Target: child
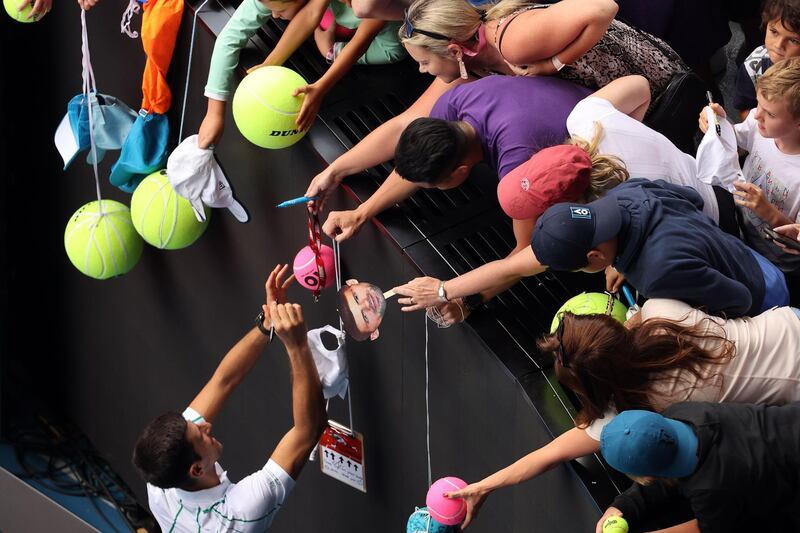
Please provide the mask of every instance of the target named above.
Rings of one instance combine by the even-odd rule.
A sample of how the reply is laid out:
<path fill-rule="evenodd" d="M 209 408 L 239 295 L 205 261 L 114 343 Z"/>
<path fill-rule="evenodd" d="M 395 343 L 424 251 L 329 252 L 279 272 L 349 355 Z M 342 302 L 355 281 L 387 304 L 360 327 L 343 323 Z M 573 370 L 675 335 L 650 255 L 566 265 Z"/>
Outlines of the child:
<path fill-rule="evenodd" d="M 757 81 L 757 95 L 758 107 L 748 115 L 745 121 L 735 126 L 737 141 L 740 148 L 749 152 L 743 171 L 745 181 L 735 183 L 735 201 L 739 205 L 742 216 L 742 230 L 747 243 L 785 272 L 794 274 L 793 279 L 800 272 L 800 257 L 787 253 L 764 236 L 764 229 L 800 222 L 800 56 L 779 62 L 768 69 Z M 721 117 L 725 116 L 724 109 L 715 105 L 714 110 Z M 700 128 L 706 128 L 704 114 Z M 788 279 L 791 286 L 797 283 L 792 279 Z"/>
<path fill-rule="evenodd" d="M 199 131 L 199 147 L 204 148 L 217 142 L 222 133 L 226 101 L 230 97 L 232 75 L 237 63 L 240 50 L 269 17 L 291 20 L 279 42 L 261 66 L 280 65 L 313 33 L 320 52 L 333 64 L 319 80 L 295 91 L 295 95 L 306 94 L 297 121 L 298 129 L 305 130 L 311 126 L 326 94 L 355 64 L 384 64 L 396 62 L 404 58 L 405 53 L 396 36 L 399 24 L 370 19 L 362 20 L 355 17 L 352 10 L 340 0 L 244 0 L 218 37 L 214 49 L 205 94 L 209 99 L 208 110 Z M 343 33 L 341 29 L 355 30 L 347 43 L 335 41 L 337 28 Z M 336 23 L 329 23 L 324 30 L 319 27 L 327 10 L 331 11 Z"/>
<path fill-rule="evenodd" d="M 748 56 L 740 67 L 736 87 L 736 92 L 733 105 L 740 113 L 743 121 L 751 110 L 757 106 L 756 94 L 756 83 L 759 77 L 765 73 L 768 68 L 778 61 L 800 55 L 800 3 L 796 0 L 766 0 L 762 12 L 762 20 L 766 28 L 764 45 L 757 48 Z"/>

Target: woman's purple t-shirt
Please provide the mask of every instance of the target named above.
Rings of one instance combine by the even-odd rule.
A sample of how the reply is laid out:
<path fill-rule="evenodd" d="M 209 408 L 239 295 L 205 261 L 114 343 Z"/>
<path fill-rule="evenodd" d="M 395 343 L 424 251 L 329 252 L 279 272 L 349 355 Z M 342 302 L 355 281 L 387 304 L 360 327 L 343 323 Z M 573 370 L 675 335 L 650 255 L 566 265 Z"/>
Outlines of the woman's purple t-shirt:
<path fill-rule="evenodd" d="M 430 117 L 451 121 L 465 121 L 474 128 L 483 148 L 484 158 L 497 172 L 500 178 L 529 159 L 532 155 L 543 148 L 563 143 L 568 136 L 566 119 L 576 104 L 590 94 L 591 90 L 554 77 L 519 77 L 495 75 L 455 87 L 440 97 L 430 113 Z"/>

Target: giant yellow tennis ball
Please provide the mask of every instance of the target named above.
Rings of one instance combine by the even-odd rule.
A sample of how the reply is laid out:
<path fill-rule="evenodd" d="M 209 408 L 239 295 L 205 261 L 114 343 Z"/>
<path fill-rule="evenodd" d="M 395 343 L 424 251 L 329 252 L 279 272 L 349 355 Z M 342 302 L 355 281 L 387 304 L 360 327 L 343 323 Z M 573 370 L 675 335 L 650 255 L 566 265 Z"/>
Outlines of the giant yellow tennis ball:
<path fill-rule="evenodd" d="M 131 270 L 139 260 L 143 247 L 143 241 L 133 228 L 130 212 L 127 206 L 112 200 L 102 200 L 102 209 L 99 201 L 89 202 L 77 210 L 70 219 L 66 227 L 64 238 L 65 249 L 70 260 L 75 267 L 84 274 L 95 279 L 105 279 L 124 274 Z"/>
<path fill-rule="evenodd" d="M 608 314 L 623 324 L 626 320 L 627 307 L 617 299 L 605 293 L 589 293 L 583 292 L 571 298 L 561 306 L 554 316 L 551 325 L 551 333 L 554 333 L 558 327 L 561 314 L 565 312 L 570 312 L 577 315 Z"/>
<path fill-rule="evenodd" d="M 299 87 L 305 86 L 307 82 L 297 73 L 287 68 L 279 66 L 268 66 L 256 70 L 246 76 L 239 85 L 233 97 L 232 111 L 236 125 L 244 137 L 254 144 L 264 148 L 275 149 L 288 147 L 300 140 L 306 134 L 297 129 L 296 119 L 303 102 L 303 95 L 292 96 L 292 92 Z"/>
<path fill-rule="evenodd" d="M 602 527 L 602 533 L 628 533 L 629 528 L 627 522 L 623 517 L 619 516 L 611 516 L 604 521 Z"/>
<path fill-rule="evenodd" d="M 25 23 L 36 22 L 35 18 L 28 19 L 28 16 L 32 10 L 34 2 L 30 2 L 26 3 L 25 7 L 20 11 L 17 10 L 18 6 L 21 2 L 21 0 L 3 0 L 5 9 L 10 17 L 17 21 Z"/>
<path fill-rule="evenodd" d="M 204 205 L 205 222 L 198 221 L 189 201 L 176 193 L 169 181 L 166 170 L 162 170 L 149 175 L 138 185 L 131 198 L 131 215 L 135 229 L 149 244 L 158 248 L 173 250 L 184 248 L 194 243 L 203 233 L 207 227 L 210 217 L 210 209 Z"/>

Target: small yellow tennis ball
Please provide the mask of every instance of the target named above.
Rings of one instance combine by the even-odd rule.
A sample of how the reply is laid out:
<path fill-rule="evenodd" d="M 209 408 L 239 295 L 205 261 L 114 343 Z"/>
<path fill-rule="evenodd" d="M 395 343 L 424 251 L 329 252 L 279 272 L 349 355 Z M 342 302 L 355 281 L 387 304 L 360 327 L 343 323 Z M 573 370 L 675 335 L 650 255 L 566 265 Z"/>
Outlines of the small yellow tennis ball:
<path fill-rule="evenodd" d="M 602 527 L 602 533 L 628 533 L 629 528 L 627 522 L 623 517 L 619 516 L 611 516 L 604 521 Z"/>
<path fill-rule="evenodd" d="M 160 249 L 176 250 L 187 247 L 192 244 L 204 233 L 210 218 L 210 209 L 204 206 L 206 218 L 204 222 L 198 221 L 189 201 L 176 193 L 169 181 L 166 170 L 162 170 L 149 175 L 138 185 L 131 198 L 131 215 L 135 229 L 149 244 Z"/>
<path fill-rule="evenodd" d="M 294 90 L 307 84 L 301 76 L 292 70 L 281 66 L 267 66 L 256 70 L 246 76 L 239 85 L 233 97 L 232 111 L 235 122 L 242 135 L 254 144 L 264 148 L 275 149 L 288 147 L 300 140 L 306 132 L 297 130 L 296 119 L 303 102 L 303 95 L 291 96 Z"/>
<path fill-rule="evenodd" d="M 18 11 L 18 7 L 22 0 L 3 0 L 5 9 L 9 16 L 13 19 L 19 22 L 28 23 L 35 22 L 36 18 L 28 18 L 28 16 L 32 10 L 34 2 L 30 1 L 26 3 L 25 7 L 20 11 Z"/>
<path fill-rule="evenodd" d="M 558 327 L 561 313 L 566 312 L 570 312 L 576 315 L 608 314 L 623 324 L 626 320 L 627 307 L 618 300 L 604 293 L 589 293 L 583 292 L 571 298 L 559 308 L 554 317 L 551 324 L 551 333 L 554 333 Z"/>
<path fill-rule="evenodd" d="M 143 241 L 134 229 L 128 207 L 114 200 L 102 200 L 102 205 L 97 201 L 89 202 L 77 210 L 70 219 L 66 227 L 64 238 L 65 249 L 70 260 L 77 269 L 87 276 L 101 280 L 124 274 L 131 270 L 139 260 L 143 247 Z"/>

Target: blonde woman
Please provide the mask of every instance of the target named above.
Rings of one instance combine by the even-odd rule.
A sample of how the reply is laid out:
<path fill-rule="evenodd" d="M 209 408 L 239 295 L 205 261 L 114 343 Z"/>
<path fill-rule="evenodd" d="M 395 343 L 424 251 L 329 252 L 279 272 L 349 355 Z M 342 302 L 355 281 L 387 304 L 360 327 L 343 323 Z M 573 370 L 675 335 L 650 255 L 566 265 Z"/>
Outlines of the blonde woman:
<path fill-rule="evenodd" d="M 642 75 L 649 81 L 655 98 L 662 92 L 673 75 L 688 69 L 678 55 L 663 41 L 614 19 L 618 6 L 613 0 L 563 0 L 554 5 L 523 2 L 516 0 L 502 0 L 485 10 L 473 7 L 464 0 L 418 0 L 410 6 L 400 32 L 400 38 L 411 56 L 420 63 L 420 70 L 449 81 L 460 78 L 468 78 L 470 74 L 549 75 L 556 74 L 591 88 L 600 88 L 617 78 L 632 74 Z"/>

